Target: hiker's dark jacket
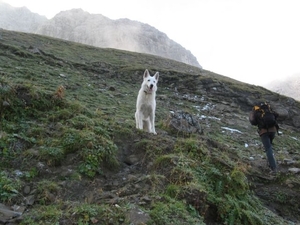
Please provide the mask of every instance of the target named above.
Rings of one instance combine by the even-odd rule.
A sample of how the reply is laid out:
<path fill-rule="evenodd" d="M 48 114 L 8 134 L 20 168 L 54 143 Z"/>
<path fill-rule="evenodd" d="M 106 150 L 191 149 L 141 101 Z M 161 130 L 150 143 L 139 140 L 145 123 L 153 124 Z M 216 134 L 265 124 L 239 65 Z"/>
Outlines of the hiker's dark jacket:
<path fill-rule="evenodd" d="M 278 131 L 278 127 L 275 126 L 271 127 L 267 128 L 269 129 L 264 128 L 260 128 L 258 125 L 258 132 L 260 136 L 267 132 L 276 132 Z M 276 121 L 279 115 L 277 112 L 273 111 L 273 112 L 275 116 Z"/>

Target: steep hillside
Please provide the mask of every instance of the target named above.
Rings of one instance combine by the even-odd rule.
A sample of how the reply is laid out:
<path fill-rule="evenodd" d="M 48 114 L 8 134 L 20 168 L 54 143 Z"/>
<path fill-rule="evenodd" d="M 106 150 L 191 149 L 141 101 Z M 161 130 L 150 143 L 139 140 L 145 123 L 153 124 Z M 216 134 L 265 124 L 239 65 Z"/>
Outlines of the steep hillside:
<path fill-rule="evenodd" d="M 1 118 L 0 147 L 0 222 L 6 224 L 137 224 L 250 224 L 254 225 L 299 224 L 300 174 L 300 130 L 299 102 L 257 86 L 250 85 L 192 66 L 156 56 L 112 49 L 104 49 L 37 35 L 0 30 L 0 113 Z M 248 121 L 248 115 L 253 103 L 262 100 L 268 100 L 280 114 L 281 135 L 274 140 L 275 156 L 279 164 L 279 175 L 269 176 L 264 152 L 255 127 L 251 127 Z M 159 70 L 156 123 L 157 136 L 135 129 L 134 115 L 136 99 L 145 67 L 152 73 Z"/>
<path fill-rule="evenodd" d="M 156 55 L 182 62 L 195 66 L 201 67 L 195 56 L 191 52 L 169 38 L 167 35 L 151 26 L 150 25 L 127 19 L 112 20 L 100 14 L 91 14 L 80 9 L 74 9 L 60 12 L 53 18 L 49 20 L 37 14 L 32 13 L 26 8 L 16 8 L 0 1 L 0 28 L 11 30 L 34 33 L 81 43 L 98 47 L 108 48 L 112 48 Z"/>
<path fill-rule="evenodd" d="M 287 79 L 281 80 L 276 80 L 266 85 L 267 88 L 282 95 L 290 96 L 294 98 L 299 101 L 300 99 L 300 89 L 299 91 L 300 83 L 300 74 L 295 74 L 295 75 L 285 78 Z"/>

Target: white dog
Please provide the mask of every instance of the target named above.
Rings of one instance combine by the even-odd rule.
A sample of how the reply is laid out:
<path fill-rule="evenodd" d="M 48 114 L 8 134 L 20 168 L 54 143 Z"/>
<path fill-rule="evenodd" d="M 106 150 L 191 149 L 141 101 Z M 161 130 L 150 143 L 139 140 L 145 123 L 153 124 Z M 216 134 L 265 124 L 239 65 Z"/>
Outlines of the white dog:
<path fill-rule="evenodd" d="M 136 128 L 139 129 L 144 129 L 148 131 L 150 133 L 156 134 L 155 127 L 154 122 L 155 124 L 155 118 L 156 102 L 155 98 L 156 96 L 157 86 L 159 75 L 157 71 L 154 76 L 150 76 L 149 71 L 146 69 L 143 76 L 143 82 L 139 91 L 137 98 L 135 117 L 136 121 Z"/>

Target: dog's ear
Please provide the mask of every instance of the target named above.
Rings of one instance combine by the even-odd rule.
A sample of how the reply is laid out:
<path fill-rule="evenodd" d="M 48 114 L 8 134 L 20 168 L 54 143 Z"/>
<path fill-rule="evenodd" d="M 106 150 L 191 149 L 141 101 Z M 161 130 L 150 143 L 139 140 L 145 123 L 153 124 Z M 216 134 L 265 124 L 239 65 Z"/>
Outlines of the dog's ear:
<path fill-rule="evenodd" d="M 150 76 L 148 69 L 146 69 L 143 76 L 144 78 L 144 79 L 148 77 L 149 76 Z"/>
<path fill-rule="evenodd" d="M 157 82 L 158 82 L 159 76 L 159 72 L 156 72 L 154 76 Z"/>

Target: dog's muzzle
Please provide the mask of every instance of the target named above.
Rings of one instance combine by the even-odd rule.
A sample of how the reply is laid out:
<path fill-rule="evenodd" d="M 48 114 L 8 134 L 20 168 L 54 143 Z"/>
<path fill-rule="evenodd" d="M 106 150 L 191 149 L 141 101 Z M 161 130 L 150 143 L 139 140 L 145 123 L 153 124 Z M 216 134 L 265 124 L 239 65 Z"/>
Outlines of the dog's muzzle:
<path fill-rule="evenodd" d="M 152 83 L 150 86 L 150 90 L 152 90 L 154 85 Z"/>

